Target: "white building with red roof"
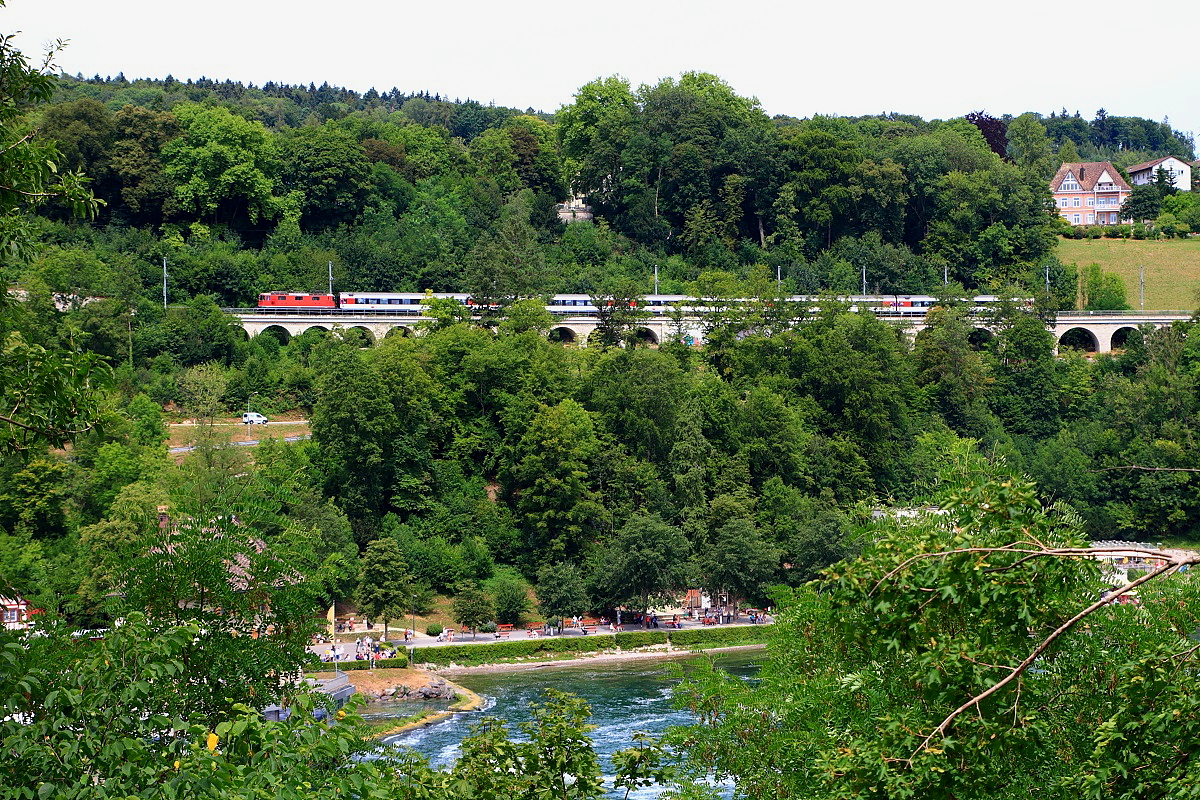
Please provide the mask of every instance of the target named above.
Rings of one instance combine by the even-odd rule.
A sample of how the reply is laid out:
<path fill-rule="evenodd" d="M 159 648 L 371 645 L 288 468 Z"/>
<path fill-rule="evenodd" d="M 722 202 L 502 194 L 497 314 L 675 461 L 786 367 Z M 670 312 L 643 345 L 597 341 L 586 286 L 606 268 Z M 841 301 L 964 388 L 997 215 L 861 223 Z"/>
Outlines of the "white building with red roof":
<path fill-rule="evenodd" d="M 1171 156 L 1167 156 L 1128 167 L 1126 171 L 1133 185 L 1144 185 L 1154 183 L 1159 169 L 1163 169 L 1174 182 L 1174 187 L 1182 191 L 1191 191 L 1193 166 L 1187 161 Z"/>
<path fill-rule="evenodd" d="M 1113 225 L 1121 222 L 1120 208 L 1133 189 L 1110 162 L 1076 162 L 1063 164 L 1049 183 L 1057 213 L 1072 225 Z"/>
<path fill-rule="evenodd" d="M 29 627 L 29 619 L 32 614 L 38 613 L 36 609 L 31 609 L 30 604 L 23 598 L 18 595 L 12 598 L 0 596 L 0 614 L 2 618 L 4 630 L 21 630 Z"/>

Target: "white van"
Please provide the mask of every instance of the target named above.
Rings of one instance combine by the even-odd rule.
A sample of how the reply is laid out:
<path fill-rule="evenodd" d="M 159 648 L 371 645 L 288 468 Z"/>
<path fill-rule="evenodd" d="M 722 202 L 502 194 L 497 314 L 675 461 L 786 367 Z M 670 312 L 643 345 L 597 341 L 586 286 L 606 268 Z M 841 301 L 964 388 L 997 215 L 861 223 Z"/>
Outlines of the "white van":
<path fill-rule="evenodd" d="M 268 420 L 265 416 L 257 412 L 247 412 L 242 414 L 242 422 L 245 424 L 267 424 Z"/>

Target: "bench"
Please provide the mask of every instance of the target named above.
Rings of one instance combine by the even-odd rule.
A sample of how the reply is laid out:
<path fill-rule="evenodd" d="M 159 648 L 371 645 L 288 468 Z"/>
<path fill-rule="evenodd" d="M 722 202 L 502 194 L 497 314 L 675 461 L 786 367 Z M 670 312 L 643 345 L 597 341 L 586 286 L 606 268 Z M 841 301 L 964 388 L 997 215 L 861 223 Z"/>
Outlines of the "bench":
<path fill-rule="evenodd" d="M 590 633 L 595 633 L 597 630 L 597 624 L 583 624 L 582 621 L 580 627 L 584 636 Z"/>
<path fill-rule="evenodd" d="M 713 617 L 705 617 L 701 620 L 703 625 L 715 625 L 717 620 Z"/>
<path fill-rule="evenodd" d="M 535 627 L 530 627 L 526 629 L 527 636 L 531 638 L 540 637 L 541 633 L 541 628 Z"/>
<path fill-rule="evenodd" d="M 508 638 L 512 633 L 514 629 L 514 624 L 500 624 L 497 625 L 495 634 L 496 638 Z"/>

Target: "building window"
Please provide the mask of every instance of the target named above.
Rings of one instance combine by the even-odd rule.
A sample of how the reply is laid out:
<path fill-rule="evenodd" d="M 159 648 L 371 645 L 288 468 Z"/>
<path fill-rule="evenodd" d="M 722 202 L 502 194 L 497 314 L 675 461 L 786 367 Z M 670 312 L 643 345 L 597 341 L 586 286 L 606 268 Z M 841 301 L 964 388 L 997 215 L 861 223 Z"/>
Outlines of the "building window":
<path fill-rule="evenodd" d="M 1072 222 L 1077 225 L 1081 223 L 1081 215 L 1077 213 L 1072 215 Z"/>
<path fill-rule="evenodd" d="M 1087 216 L 1087 224 L 1093 224 L 1095 215 L 1090 213 Z"/>
<path fill-rule="evenodd" d="M 1079 207 L 1080 205 L 1080 198 L 1076 197 L 1077 198 L 1073 198 L 1072 203 L 1073 207 Z"/>
<path fill-rule="evenodd" d="M 1090 207 L 1095 205 L 1095 200 L 1096 199 L 1088 197 L 1086 201 L 1086 205 Z"/>
<path fill-rule="evenodd" d="M 1080 187 L 1076 180 L 1069 175 L 1062 183 L 1060 187 L 1060 191 L 1078 191 Z"/>
<path fill-rule="evenodd" d="M 18 611 L 14 609 L 4 609 L 4 623 L 16 623 L 18 620 Z"/>

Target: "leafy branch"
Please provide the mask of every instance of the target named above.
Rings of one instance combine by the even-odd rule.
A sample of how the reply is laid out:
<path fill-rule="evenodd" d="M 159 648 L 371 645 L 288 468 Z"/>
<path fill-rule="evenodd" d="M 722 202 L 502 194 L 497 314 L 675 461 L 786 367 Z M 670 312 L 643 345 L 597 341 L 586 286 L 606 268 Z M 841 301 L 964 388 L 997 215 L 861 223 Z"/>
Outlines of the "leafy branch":
<path fill-rule="evenodd" d="M 1200 553 L 1165 553 L 1161 551 L 1134 547 L 1110 548 L 1055 548 L 1042 545 L 1034 546 L 1021 542 L 997 547 L 964 548 L 916 555 L 907 559 L 880 579 L 872 589 L 872 594 L 886 581 L 894 577 L 910 565 L 921 560 L 946 557 L 963 553 L 1002 554 L 1018 553 L 1025 554 L 1017 563 L 1040 557 L 1057 558 L 1093 557 L 1098 554 L 1110 552 L 1151 557 L 1164 562 L 1138 578 L 1130 581 L 1087 606 L 1065 621 L 1041 640 L 1025 658 L 1014 667 L 1005 667 L 1008 673 L 983 691 L 977 693 L 944 717 L 940 723 L 925 737 L 909 757 L 900 761 L 910 767 L 918 755 L 929 748 L 934 739 L 945 734 L 954 720 L 1015 681 L 1019 681 L 1027 671 L 1053 644 L 1081 621 L 1118 598 L 1162 576 L 1186 566 L 1200 564 Z M 1012 569 L 1013 564 L 1000 569 Z"/>

